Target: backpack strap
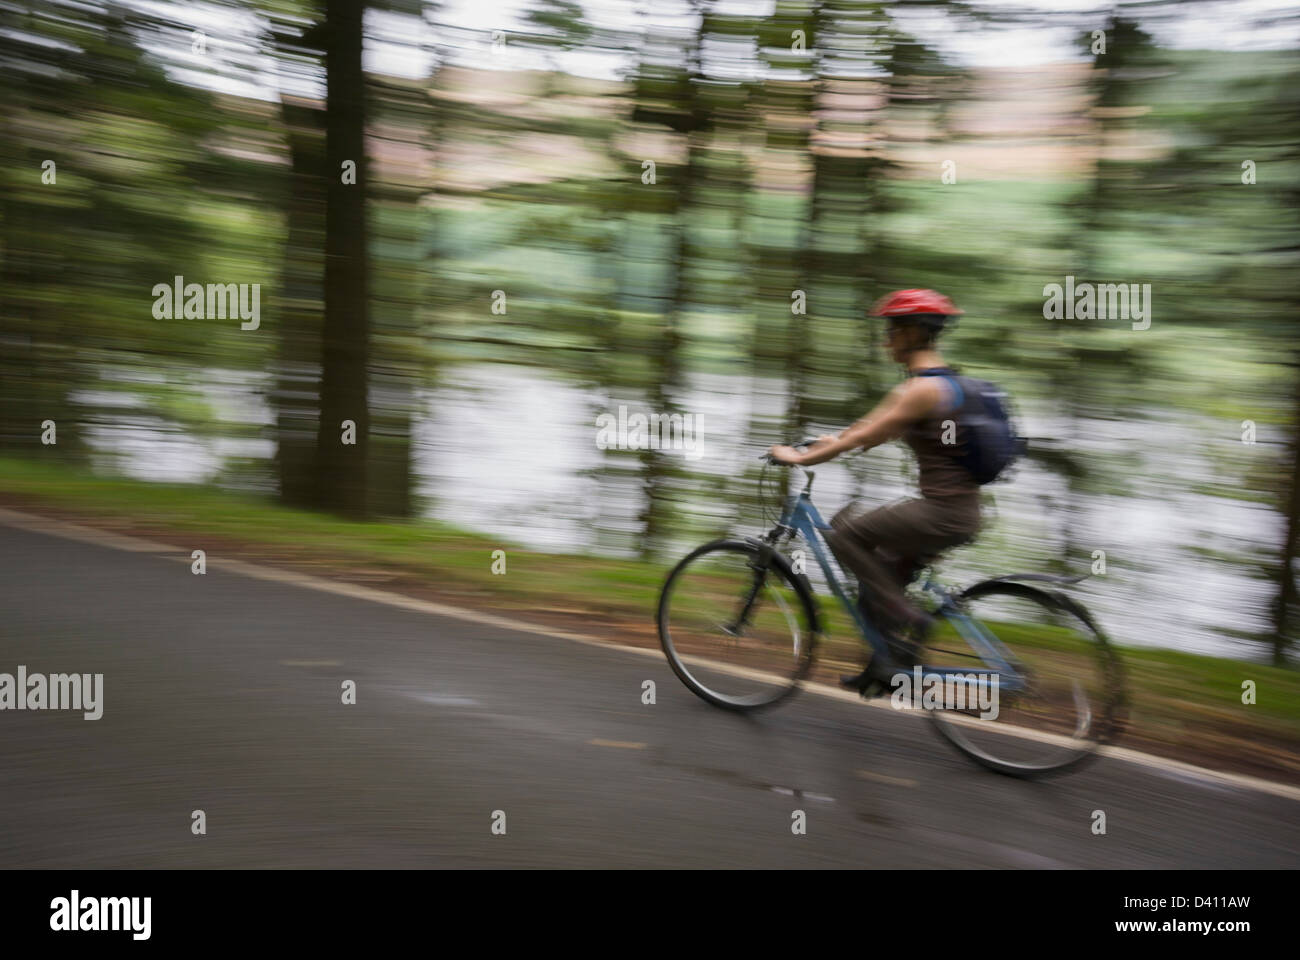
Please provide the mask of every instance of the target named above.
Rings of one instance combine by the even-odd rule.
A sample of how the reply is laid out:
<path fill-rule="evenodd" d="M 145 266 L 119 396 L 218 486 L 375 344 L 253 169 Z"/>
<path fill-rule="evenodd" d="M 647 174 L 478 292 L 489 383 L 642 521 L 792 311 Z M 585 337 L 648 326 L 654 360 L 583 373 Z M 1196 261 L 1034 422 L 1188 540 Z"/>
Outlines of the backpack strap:
<path fill-rule="evenodd" d="M 956 375 L 948 368 L 931 368 L 915 372 L 915 376 L 941 377 L 947 381 L 955 396 L 955 402 L 951 412 L 958 412 L 964 407 L 965 399 L 965 393 Z"/>

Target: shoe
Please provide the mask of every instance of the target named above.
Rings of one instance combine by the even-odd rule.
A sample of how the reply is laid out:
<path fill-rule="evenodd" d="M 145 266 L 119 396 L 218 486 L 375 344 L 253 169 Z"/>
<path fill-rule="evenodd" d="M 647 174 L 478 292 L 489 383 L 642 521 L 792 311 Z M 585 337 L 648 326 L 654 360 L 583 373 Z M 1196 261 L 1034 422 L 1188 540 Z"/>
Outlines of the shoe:
<path fill-rule="evenodd" d="M 860 673 L 841 675 L 840 684 L 846 688 L 855 690 L 867 697 L 889 692 L 893 687 L 893 677 L 900 672 L 906 672 L 921 662 L 921 652 L 924 648 L 934 624 L 935 619 L 919 611 L 908 625 L 911 635 L 905 637 L 893 632 L 886 635 L 888 656 L 884 657 L 875 656 Z"/>
<path fill-rule="evenodd" d="M 857 674 L 845 674 L 840 676 L 839 684 L 843 687 L 861 692 L 868 686 L 875 681 L 868 666 Z"/>
<path fill-rule="evenodd" d="M 841 675 L 840 684 L 845 687 L 856 691 L 867 698 L 889 693 L 893 687 L 892 677 L 903 669 L 896 664 L 878 656 L 873 658 L 860 673 Z"/>
<path fill-rule="evenodd" d="M 889 694 L 892 688 L 886 683 L 874 678 L 862 679 L 861 675 L 841 675 L 841 685 L 856 692 L 864 699 L 871 699 Z"/>

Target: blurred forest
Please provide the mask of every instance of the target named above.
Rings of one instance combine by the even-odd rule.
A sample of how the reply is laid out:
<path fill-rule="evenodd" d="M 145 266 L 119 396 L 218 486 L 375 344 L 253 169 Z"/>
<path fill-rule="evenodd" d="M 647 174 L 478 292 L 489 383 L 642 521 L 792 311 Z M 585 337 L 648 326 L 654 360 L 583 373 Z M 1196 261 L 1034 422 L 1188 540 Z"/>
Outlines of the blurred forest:
<path fill-rule="evenodd" d="M 1159 596 L 1166 635 L 1129 638 L 1176 647 L 1194 631 L 1212 632 L 1230 655 L 1283 661 L 1300 628 L 1295 557 L 1300 536 L 1300 302 L 1300 63 L 1293 49 L 1213 50 L 1161 45 L 1162 24 L 1208 14 L 1204 3 L 1120 3 L 1067 13 L 957 2 L 524 0 L 522 17 L 480 9 L 476 20 L 418 0 L 171 4 L 50 0 L 0 5 L 0 454 L 230 487 L 353 518 L 441 516 L 549 547 L 662 561 L 689 542 L 758 524 L 757 454 L 786 437 L 843 428 L 899 380 L 866 307 L 891 288 L 935 287 L 967 311 L 942 347 L 962 370 L 1007 386 L 1031 439 L 1029 460 L 1012 482 L 987 489 L 997 519 L 970 557 L 989 573 L 1030 563 L 1085 572 L 1105 549 L 1119 617 Z M 1078 39 L 1072 60 L 972 68 L 923 40 L 920 26 L 938 19 L 954 30 L 1063 29 Z M 704 415 L 710 448 L 699 462 L 669 451 L 596 449 L 594 417 L 619 407 Z M 1044 319 L 1045 284 L 1081 281 L 1151 284 L 1152 321 Z M 260 284 L 262 317 L 254 330 L 227 316 L 155 316 L 156 284 Z M 907 462 L 896 452 L 848 460 L 820 495 L 827 516 L 847 497 L 906 493 Z M 613 66 L 604 80 L 565 72 L 580 54 Z M 342 421 L 355 422 L 355 445 L 338 442 Z M 1153 621 L 1132 619 L 1127 634 L 1152 634 Z M 45 421 L 57 423 L 57 444 L 41 443 Z M 1300 26 L 1299 10 L 1263 25 Z"/>

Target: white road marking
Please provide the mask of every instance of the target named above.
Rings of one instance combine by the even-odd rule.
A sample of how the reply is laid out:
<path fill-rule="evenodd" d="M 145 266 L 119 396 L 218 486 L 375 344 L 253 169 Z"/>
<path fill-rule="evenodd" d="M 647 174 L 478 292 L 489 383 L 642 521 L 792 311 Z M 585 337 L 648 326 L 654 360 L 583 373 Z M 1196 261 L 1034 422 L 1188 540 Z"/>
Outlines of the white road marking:
<path fill-rule="evenodd" d="M 866 779 L 894 786 L 915 787 L 918 785 L 916 780 L 905 778 L 891 776 L 868 770 L 858 770 L 857 773 L 860 778 Z"/>
<path fill-rule="evenodd" d="M 406 695 L 411 698 L 419 701 L 441 706 L 479 706 L 479 701 L 469 697 L 450 695 L 426 693 L 411 693 Z"/>

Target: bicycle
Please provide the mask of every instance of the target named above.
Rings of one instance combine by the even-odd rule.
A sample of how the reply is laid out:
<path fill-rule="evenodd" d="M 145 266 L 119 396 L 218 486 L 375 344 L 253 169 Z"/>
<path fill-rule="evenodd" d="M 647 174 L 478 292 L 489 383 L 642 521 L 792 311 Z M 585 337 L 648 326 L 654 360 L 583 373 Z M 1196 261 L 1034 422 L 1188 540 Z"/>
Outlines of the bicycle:
<path fill-rule="evenodd" d="M 894 705 L 906 707 L 909 697 L 898 694 L 907 685 L 913 706 L 918 685 L 935 694 L 933 703 L 919 702 L 939 734 L 964 755 L 992 771 L 1027 779 L 1075 768 L 1122 731 L 1126 698 L 1122 664 L 1103 631 L 1084 607 L 1058 589 L 1086 578 L 1020 572 L 987 579 L 961 591 L 949 590 L 932 578 L 934 557 L 927 557 L 921 591 L 932 603 L 936 623 L 925 649 L 965 658 L 978 666 L 918 666 L 895 678 Z M 717 539 L 692 551 L 668 573 L 656 609 L 660 643 L 675 674 L 696 695 L 718 707 L 744 712 L 772 706 L 796 692 L 813 667 L 815 648 L 825 639 L 825 620 L 800 556 L 788 557 L 780 549 L 798 536 L 808 545 L 831 591 L 876 656 L 887 652 L 887 640 L 843 588 L 821 532 L 830 529 L 811 501 L 814 472 L 798 466 L 807 479 L 802 491 L 787 495 L 778 519 L 765 536 Z M 766 455 L 759 490 L 775 461 Z M 947 650 L 939 645 L 964 640 L 966 650 Z M 790 446 L 807 446 L 816 441 L 808 438 Z"/>

